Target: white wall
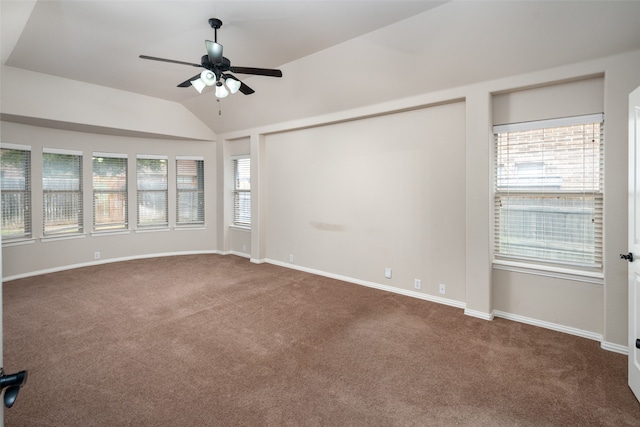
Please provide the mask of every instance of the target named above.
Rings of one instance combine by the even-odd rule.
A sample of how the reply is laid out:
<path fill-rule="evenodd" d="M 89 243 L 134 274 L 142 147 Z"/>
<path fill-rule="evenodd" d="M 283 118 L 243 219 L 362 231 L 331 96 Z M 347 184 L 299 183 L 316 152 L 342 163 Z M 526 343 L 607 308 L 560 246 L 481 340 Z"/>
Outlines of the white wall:
<path fill-rule="evenodd" d="M 2 98 L 0 106 L 3 120 L 98 133 L 109 133 L 123 135 L 132 135 L 155 138 L 190 139 L 211 141 L 216 139 L 214 132 L 198 119 L 181 104 L 105 87 L 85 83 L 6 66 L 2 66 L 0 79 Z"/>
<path fill-rule="evenodd" d="M 414 291 L 414 277 L 422 280 L 422 292 L 438 296 L 438 283 L 447 284 L 447 298 L 458 301 L 465 301 L 465 265 L 457 254 L 465 250 L 465 229 L 459 226 L 465 219 L 465 106 L 463 102 L 449 104 L 295 131 L 268 135 L 265 139 L 266 196 L 266 259 L 290 263 L 289 255 L 294 255 L 293 263 L 314 269 Z M 384 267 L 392 267 L 392 279 L 384 279 Z"/>
<path fill-rule="evenodd" d="M 76 266 L 139 257 L 167 254 L 216 252 L 216 206 L 217 186 L 215 145 L 209 141 L 182 141 L 111 136 L 45 128 L 13 123 L 1 122 L 1 138 L 3 143 L 30 145 L 32 152 L 32 208 L 33 240 L 25 244 L 3 245 L 3 273 L 5 278 L 12 278 Z M 205 174 L 205 227 L 187 228 L 175 228 L 175 185 L 169 185 L 169 228 L 164 231 L 136 231 L 136 208 L 135 163 L 137 154 L 160 154 L 169 156 L 168 178 L 170 183 L 175 182 L 175 155 L 191 155 L 204 156 Z M 78 150 L 83 152 L 84 220 L 85 231 L 82 238 L 62 239 L 43 239 L 42 196 L 42 151 L 44 147 Z M 91 157 L 93 152 L 111 152 L 129 155 L 129 231 L 123 234 L 92 233 L 92 188 Z M 99 261 L 94 261 L 94 254 L 98 250 L 101 256 Z"/>

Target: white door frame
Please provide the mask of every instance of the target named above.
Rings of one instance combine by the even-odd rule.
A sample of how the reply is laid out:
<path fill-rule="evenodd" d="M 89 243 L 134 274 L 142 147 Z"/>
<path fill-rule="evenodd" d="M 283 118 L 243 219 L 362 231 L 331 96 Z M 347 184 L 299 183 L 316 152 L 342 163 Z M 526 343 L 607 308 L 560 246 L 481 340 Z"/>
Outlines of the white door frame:
<path fill-rule="evenodd" d="M 628 361 L 628 383 L 636 397 L 640 401 L 640 349 L 635 340 L 640 339 L 640 86 L 629 95 L 629 157 L 628 162 L 629 185 L 628 189 L 629 195 L 628 242 L 629 255 L 637 259 L 629 259 L 628 278 L 628 318 L 628 346 L 629 350 Z"/>

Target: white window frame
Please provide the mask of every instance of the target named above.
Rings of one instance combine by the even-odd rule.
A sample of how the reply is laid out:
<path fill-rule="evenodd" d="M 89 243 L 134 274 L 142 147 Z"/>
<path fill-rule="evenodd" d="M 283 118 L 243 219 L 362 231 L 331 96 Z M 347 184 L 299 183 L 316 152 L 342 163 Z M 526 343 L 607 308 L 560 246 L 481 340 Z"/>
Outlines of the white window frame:
<path fill-rule="evenodd" d="M 508 270 L 532 272 L 545 275 L 551 274 L 555 277 L 573 277 L 577 276 L 586 277 L 588 281 L 601 282 L 603 276 L 602 272 L 603 218 L 603 200 L 604 196 L 603 177 L 604 113 L 588 115 L 494 126 L 493 131 L 496 144 L 494 148 L 494 183 L 493 188 L 494 198 L 494 267 Z M 593 123 L 600 123 L 599 157 L 597 190 L 578 192 L 569 192 L 565 190 L 549 191 L 542 191 L 538 188 L 528 191 L 522 188 L 515 191 L 499 190 L 500 175 L 497 142 L 497 135 L 502 133 L 528 131 L 579 125 L 587 125 Z M 587 199 L 593 199 L 594 216 L 591 220 L 593 224 L 593 258 L 591 262 L 583 261 L 565 261 L 558 259 L 540 258 L 504 253 L 500 252 L 500 214 L 502 199 L 510 195 L 517 197 L 537 196 L 544 197 L 554 196 L 565 199 L 582 195 Z M 523 186 L 540 187 L 542 177 L 527 177 L 523 179 Z M 512 172 L 511 178 L 515 177 Z M 544 179 L 550 178 L 546 175 Z"/>
<path fill-rule="evenodd" d="M 200 156 L 176 156 L 176 227 L 183 227 L 204 226 L 205 222 L 205 192 L 204 161 L 204 157 Z M 196 161 L 196 188 L 187 185 L 182 188 L 179 164 L 182 161 Z M 181 196 L 185 196 L 189 199 L 186 204 L 187 205 L 185 211 L 196 213 L 194 218 L 190 215 L 186 215 L 189 220 L 183 221 L 180 219 L 185 216 L 182 212 Z"/>
<path fill-rule="evenodd" d="M 248 154 L 247 155 L 232 156 L 233 189 L 232 196 L 232 225 L 235 227 L 251 229 L 251 158 Z M 239 169 L 238 170 L 239 162 L 243 160 L 248 160 L 249 162 L 248 168 L 243 170 L 249 171 L 249 188 L 240 188 L 243 187 L 247 187 L 240 184 Z M 249 208 L 247 213 L 247 209 L 240 210 L 240 203 L 241 197 L 248 197 Z"/>
<path fill-rule="evenodd" d="M 21 189 L 13 188 L 6 188 L 2 189 L 3 200 L 6 195 L 10 195 L 19 200 L 20 207 L 23 225 L 23 232 L 18 234 L 8 234 L 2 236 L 2 243 L 7 243 L 27 240 L 32 238 L 32 220 L 31 185 L 32 175 L 31 171 L 32 167 L 32 151 L 31 146 L 25 145 L 1 143 L 0 148 L 4 150 L 22 151 L 26 153 L 27 158 L 27 162 L 23 177 L 17 177 L 22 179 L 24 183 Z M 3 222 L 7 219 L 7 215 L 3 213 Z M 9 228 L 2 227 L 3 232 Z M 4 177 L 1 182 L 5 183 Z M 3 203 L 3 209 L 6 207 Z"/>
<path fill-rule="evenodd" d="M 126 154 L 113 153 L 93 152 L 92 163 L 93 205 L 93 231 L 101 233 L 117 232 L 121 232 L 128 229 L 128 181 L 129 177 L 128 158 Z M 109 189 L 100 188 L 96 184 L 96 180 L 95 161 L 98 159 L 112 159 L 123 160 L 125 167 L 124 188 L 116 189 L 109 188 Z M 106 223 L 97 223 L 97 208 L 98 200 L 103 196 L 115 196 L 115 202 L 122 201 L 123 221 L 110 221 Z M 111 206 L 111 200 L 107 205 Z"/>
<path fill-rule="evenodd" d="M 146 155 L 138 154 L 136 158 L 136 225 L 137 229 L 168 229 L 169 225 L 168 210 L 168 156 L 162 155 Z M 164 176 L 164 185 L 160 185 L 158 189 L 141 189 L 140 160 L 158 160 L 161 164 L 163 161 L 165 165 Z M 163 217 L 158 220 L 150 220 L 141 222 L 142 200 L 147 195 L 153 194 L 160 194 L 164 195 Z"/>
<path fill-rule="evenodd" d="M 84 229 L 83 182 L 83 152 L 73 150 L 50 148 L 43 148 L 43 172 L 42 176 L 43 184 L 43 195 L 42 199 L 43 203 L 43 233 L 44 237 L 65 237 L 83 234 Z M 77 188 L 71 188 L 56 190 L 50 189 L 46 189 L 45 181 L 47 178 L 44 168 L 46 154 L 53 154 L 77 157 L 78 167 Z M 47 221 L 50 215 L 47 214 L 47 198 L 59 195 L 76 196 L 76 213 L 77 221 L 72 226 L 64 228 L 57 228 Z"/>

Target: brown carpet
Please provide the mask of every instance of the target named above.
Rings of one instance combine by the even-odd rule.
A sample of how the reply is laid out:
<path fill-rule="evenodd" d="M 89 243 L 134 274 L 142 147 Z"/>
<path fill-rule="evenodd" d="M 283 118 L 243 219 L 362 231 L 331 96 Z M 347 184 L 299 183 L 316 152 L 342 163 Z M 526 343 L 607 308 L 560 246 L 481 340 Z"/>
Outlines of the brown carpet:
<path fill-rule="evenodd" d="M 6 426 L 539 426 L 640 426 L 640 405 L 626 385 L 627 357 L 600 349 L 597 342 L 501 319 L 489 322 L 463 315 L 462 310 L 266 264 L 256 265 L 236 256 L 196 255 L 130 261 L 77 269 L 4 283 L 5 366 L 11 372 L 28 368 L 29 378 L 13 408 L 5 410 Z"/>

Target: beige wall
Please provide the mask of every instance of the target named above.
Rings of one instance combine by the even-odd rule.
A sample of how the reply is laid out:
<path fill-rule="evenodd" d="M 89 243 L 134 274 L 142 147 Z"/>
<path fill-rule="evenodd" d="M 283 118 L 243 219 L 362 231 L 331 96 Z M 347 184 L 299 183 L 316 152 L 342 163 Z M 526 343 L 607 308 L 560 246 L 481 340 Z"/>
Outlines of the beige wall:
<path fill-rule="evenodd" d="M 438 283 L 447 284 L 446 298 L 465 301 L 465 265 L 457 254 L 464 250 L 465 240 L 464 227 L 460 227 L 465 217 L 465 106 L 463 102 L 449 104 L 295 131 L 269 135 L 265 138 L 266 198 L 266 259 L 289 263 L 292 254 L 293 264 L 408 290 L 414 290 L 414 278 L 422 279 L 422 293 L 438 295 Z M 384 279 L 384 267 L 392 267 L 392 279 Z"/>
<path fill-rule="evenodd" d="M 550 326 L 561 325 L 567 330 L 575 334 L 597 339 L 603 333 L 604 291 L 602 284 L 571 280 L 554 277 L 546 277 L 496 269 L 493 273 L 494 301 L 496 310 L 507 310 L 511 314 L 542 324 L 546 323 Z"/>
<path fill-rule="evenodd" d="M 2 122 L 1 133 L 2 142 L 32 146 L 32 208 L 33 239 L 29 244 L 3 245 L 3 272 L 5 278 L 9 278 L 93 263 L 155 255 L 197 252 L 214 252 L 216 248 L 216 158 L 215 147 L 212 142 L 198 141 L 178 141 L 123 137 L 93 134 Z M 135 163 L 137 154 L 160 154 L 169 156 L 168 180 L 175 183 L 175 155 L 195 155 L 204 157 L 205 171 L 205 226 L 192 229 L 175 228 L 175 185 L 169 185 L 169 223 L 171 227 L 162 231 L 152 231 L 136 232 L 136 210 Z M 85 230 L 82 238 L 60 239 L 42 239 L 42 151 L 44 147 L 78 150 L 83 152 L 84 220 Z M 92 234 L 92 192 L 91 157 L 93 152 L 111 152 L 129 155 L 129 231 L 124 234 Z M 95 251 L 100 251 L 100 261 L 93 260 Z"/>
<path fill-rule="evenodd" d="M 506 124 L 598 113 L 604 112 L 604 76 L 595 77 L 550 84 L 532 88 L 518 89 L 504 93 L 493 94 L 493 124 Z"/>
<path fill-rule="evenodd" d="M 175 139 L 216 140 L 215 133 L 199 120 L 181 104 L 151 97 L 29 71 L 6 66 L 2 66 L 0 83 L 2 96 L 1 111 L 3 120 L 96 133 L 143 136 Z"/>

